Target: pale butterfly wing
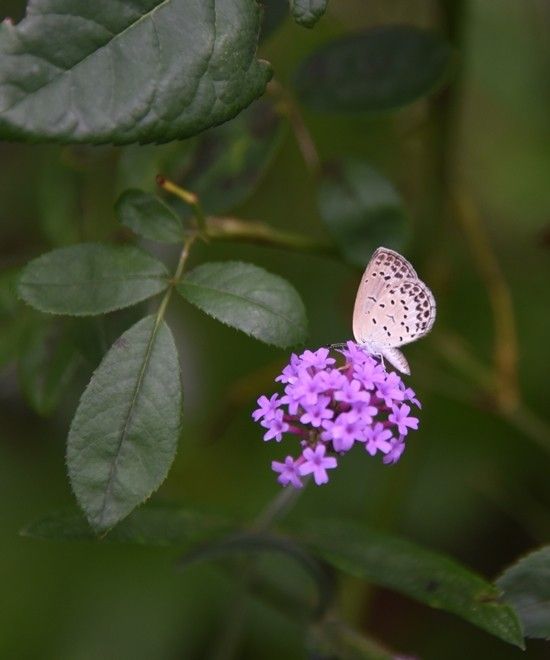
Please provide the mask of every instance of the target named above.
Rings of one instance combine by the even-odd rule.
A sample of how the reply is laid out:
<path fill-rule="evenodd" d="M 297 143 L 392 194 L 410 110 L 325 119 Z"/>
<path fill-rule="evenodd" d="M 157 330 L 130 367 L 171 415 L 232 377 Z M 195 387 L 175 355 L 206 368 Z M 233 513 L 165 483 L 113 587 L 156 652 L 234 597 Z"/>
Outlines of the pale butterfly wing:
<path fill-rule="evenodd" d="M 364 316 L 382 295 L 392 279 L 417 279 L 417 275 L 411 264 L 400 254 L 387 248 L 379 247 L 374 253 L 363 275 L 356 297 L 353 318 L 353 329 L 355 337 L 359 341 L 358 334 L 360 334 Z"/>
<path fill-rule="evenodd" d="M 436 305 L 433 295 L 427 285 L 419 279 L 410 263 L 403 257 L 394 251 L 384 248 L 377 248 L 363 276 L 356 298 L 353 319 L 353 330 L 356 341 L 366 345 L 370 353 L 377 353 L 388 359 L 391 364 L 401 371 L 410 373 L 407 361 L 398 347 L 414 341 L 428 333 L 432 327 L 436 317 Z"/>

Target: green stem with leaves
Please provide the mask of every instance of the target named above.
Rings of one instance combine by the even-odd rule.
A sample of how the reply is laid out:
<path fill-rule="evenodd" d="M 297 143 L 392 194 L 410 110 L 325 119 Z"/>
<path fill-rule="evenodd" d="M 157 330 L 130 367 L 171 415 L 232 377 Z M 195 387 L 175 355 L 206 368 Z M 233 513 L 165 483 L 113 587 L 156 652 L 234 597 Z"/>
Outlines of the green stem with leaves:
<path fill-rule="evenodd" d="M 155 330 L 163 320 L 165 315 L 166 309 L 171 298 L 173 291 L 179 282 L 183 273 L 186 262 L 190 253 L 191 247 L 197 238 L 197 234 L 195 233 L 188 236 L 188 237 L 184 242 L 183 246 L 174 275 L 171 279 L 168 287 L 157 311 L 155 322 Z"/>
<path fill-rule="evenodd" d="M 156 177 L 158 185 L 164 190 L 191 205 L 197 225 L 198 236 L 206 240 L 235 242 L 256 244 L 298 252 L 337 257 L 339 253 L 334 244 L 329 241 L 315 239 L 291 232 L 281 231 L 261 221 L 253 221 L 232 217 L 224 217 L 206 216 L 200 200 L 196 194 L 181 187 L 160 175 Z M 190 235 L 197 234 L 195 229 Z"/>
<path fill-rule="evenodd" d="M 197 227 L 202 234 L 205 231 L 206 219 L 205 213 L 199 198 L 196 194 L 183 188 L 161 175 L 158 175 L 156 180 L 158 185 L 167 192 L 179 198 L 191 207 L 197 224 Z"/>

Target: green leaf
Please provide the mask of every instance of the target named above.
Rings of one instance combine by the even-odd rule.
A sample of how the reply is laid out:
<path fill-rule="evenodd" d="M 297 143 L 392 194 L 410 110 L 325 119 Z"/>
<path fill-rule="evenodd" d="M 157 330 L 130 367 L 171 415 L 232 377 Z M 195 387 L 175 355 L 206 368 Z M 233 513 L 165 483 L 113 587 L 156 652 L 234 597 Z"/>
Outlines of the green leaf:
<path fill-rule="evenodd" d="M 435 91 L 447 78 L 451 60 L 451 48 L 440 35 L 411 26 L 397 25 L 387 25 L 374 28 L 362 33 L 349 35 L 325 45 L 300 65 L 295 78 L 295 86 L 302 101 L 313 109 L 322 111 L 382 113 L 395 110 Z"/>
<path fill-rule="evenodd" d="M 16 26 L 4 21 L 0 26 L 0 139 L 127 144 L 133 142 L 162 142 L 186 137 L 228 120 L 262 94 L 271 74 L 269 65 L 255 57 L 260 23 L 260 7 L 254 0 L 130 0 L 123 2 L 99 0 L 91 4 L 86 0 L 33 0 L 28 6 L 25 18 Z"/>
<path fill-rule="evenodd" d="M 32 261 L 23 269 L 17 292 L 26 303 L 43 312 L 81 316 L 101 314 L 132 305 L 161 292 L 168 286 L 166 266 L 141 250 L 130 246 L 116 247 L 90 243 L 63 248 L 47 253 Z"/>
<path fill-rule="evenodd" d="M 364 267 L 375 249 L 381 245 L 398 250 L 402 249 L 408 236 L 408 223 L 399 194 L 391 182 L 365 162 L 357 160 L 348 159 L 341 161 L 335 161 L 325 165 L 317 189 L 317 198 L 319 210 L 322 218 L 345 258 L 351 263 L 360 267 Z"/>
<path fill-rule="evenodd" d="M 224 262 L 203 264 L 191 272 L 176 287 L 182 296 L 205 312 L 221 322 L 238 329 L 266 343 L 282 347 L 293 345 L 304 341 L 307 334 L 307 323 L 304 306 L 298 293 L 286 280 L 252 264 L 228 261 Z"/>
<path fill-rule="evenodd" d="M 290 0 L 291 12 L 293 17 L 296 22 L 304 27 L 310 28 L 313 27 L 326 11 L 328 0 Z"/>
<path fill-rule="evenodd" d="M 504 593 L 504 598 L 515 608 L 522 622 L 526 637 L 550 639 L 550 546 L 546 546 L 527 555 L 511 566 L 497 579 L 496 584 Z"/>
<path fill-rule="evenodd" d="M 157 324 L 153 315 L 141 320 L 122 335 L 112 346 L 96 371 L 82 396 L 69 432 L 67 452 L 67 463 L 72 487 L 79 503 L 95 531 L 100 532 L 109 529 L 126 516 L 161 485 L 174 458 L 181 425 L 182 396 L 178 357 L 172 334 L 164 322 Z"/>
<path fill-rule="evenodd" d="M 201 544 L 185 553 L 181 558 L 179 564 L 182 569 L 192 563 L 217 560 L 229 557 L 255 555 L 262 553 L 273 553 L 282 554 L 291 558 L 299 564 L 313 580 L 318 590 L 318 602 L 315 612 L 317 616 L 324 612 L 332 602 L 334 597 L 334 582 L 332 576 L 321 563 L 306 550 L 292 539 L 270 533 L 260 532 L 246 532 L 242 533 L 236 533 Z M 251 574 L 254 573 L 254 565 L 250 563 Z"/>
<path fill-rule="evenodd" d="M 173 506 L 147 505 L 132 513 L 114 529 L 104 536 L 98 538 L 82 514 L 72 511 L 54 512 L 24 527 L 21 531 L 21 535 L 37 539 L 60 541 L 89 541 L 160 546 L 179 546 L 192 542 L 200 541 L 228 530 L 229 523 L 220 518 Z"/>
<path fill-rule="evenodd" d="M 500 590 L 481 577 L 447 557 L 427 550 L 403 539 L 375 531 L 358 524 L 344 521 L 324 520 L 303 523 L 301 529 L 302 539 L 327 562 L 342 571 L 404 594 L 429 606 L 451 612 L 507 642 L 524 649 L 523 637 L 520 623 L 513 609 L 500 600 Z"/>
<path fill-rule="evenodd" d="M 205 211 L 209 214 L 222 214 L 244 202 L 255 190 L 281 144 L 287 127 L 269 99 L 261 99 L 253 104 L 232 121 L 202 134 L 195 142 L 191 150 L 174 170 L 173 178 L 185 188 L 197 194 Z"/>
<path fill-rule="evenodd" d="M 20 358 L 18 364 L 18 373 L 22 391 L 29 405 L 40 415 L 47 416 L 53 412 L 70 384 L 81 359 L 79 353 L 75 347 L 67 330 L 58 322 L 47 322 L 36 326 L 26 337 L 22 344 Z"/>
<path fill-rule="evenodd" d="M 154 241 L 170 243 L 181 243 L 183 239 L 183 227 L 179 218 L 171 208 L 155 195 L 138 190 L 132 189 L 124 192 L 116 202 L 115 211 L 120 222 L 131 229 L 137 234 Z"/>

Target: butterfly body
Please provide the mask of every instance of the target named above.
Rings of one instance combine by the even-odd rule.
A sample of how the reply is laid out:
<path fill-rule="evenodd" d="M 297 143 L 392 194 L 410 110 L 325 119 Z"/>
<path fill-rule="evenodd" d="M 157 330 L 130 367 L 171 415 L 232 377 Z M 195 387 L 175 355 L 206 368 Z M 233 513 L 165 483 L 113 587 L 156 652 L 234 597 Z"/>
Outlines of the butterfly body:
<path fill-rule="evenodd" d="M 410 371 L 406 358 L 398 348 L 423 336 L 431 330 L 436 317 L 436 305 L 433 295 L 427 285 L 419 279 L 412 265 L 398 253 L 386 248 L 380 247 L 374 253 L 363 275 L 356 298 L 353 316 L 353 332 L 357 342 L 364 345 L 369 353 L 381 356 L 386 359 L 397 369 L 409 375 Z"/>

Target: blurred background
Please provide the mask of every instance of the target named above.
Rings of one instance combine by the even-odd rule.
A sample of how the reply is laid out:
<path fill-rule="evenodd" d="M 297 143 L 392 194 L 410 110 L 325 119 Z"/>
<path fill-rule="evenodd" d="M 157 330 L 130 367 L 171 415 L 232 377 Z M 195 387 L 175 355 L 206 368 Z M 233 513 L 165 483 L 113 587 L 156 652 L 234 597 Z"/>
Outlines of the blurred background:
<path fill-rule="evenodd" d="M 367 159 L 394 182 L 403 197 L 411 230 L 404 252 L 437 295 L 439 315 L 433 334 L 405 350 L 413 369 L 409 383 L 422 399 L 421 427 L 398 466 L 388 467 L 366 455 L 349 454 L 328 486 L 306 491 L 291 516 L 297 521 L 311 514 L 355 518 L 446 553 L 489 578 L 550 537 L 550 439 L 548 409 L 550 230 L 550 4 L 545 0 L 472 0 L 443 3 L 427 0 L 332 0 L 326 15 L 313 30 L 304 30 L 287 18 L 261 43 L 261 55 L 272 62 L 278 82 L 289 86 L 298 63 L 321 44 L 343 34 L 378 24 L 405 23 L 441 30 L 457 50 L 453 83 L 445 90 L 385 118 L 303 112 L 303 118 L 323 159 L 349 155 Z M 125 241 L 130 237 L 117 225 L 112 204 L 128 184 L 152 190 L 159 162 L 183 160 L 190 146 L 109 148 L 0 144 L 0 387 L 1 579 L 4 605 L 0 623 L 0 657 L 84 660 L 99 658 L 204 658 L 234 598 L 234 586 L 226 576 L 208 565 L 174 573 L 176 551 L 112 545 L 43 542 L 18 536 L 22 526 L 54 509 L 74 505 L 64 466 L 64 448 L 70 418 L 102 347 L 88 346 L 76 361 L 63 360 L 66 334 L 80 336 L 79 325 L 46 328 L 9 295 L 18 267 L 49 249 L 82 241 Z M 264 444 L 249 415 L 259 394 L 275 391 L 274 377 L 288 357 L 208 318 L 179 298 L 172 303 L 168 319 L 178 340 L 185 394 L 185 422 L 176 462 L 156 498 L 249 519 L 279 490 L 269 466 L 278 450 Z M 526 654 L 453 617 L 349 578 L 342 580 L 341 605 L 349 621 L 407 655 L 429 659 L 473 657 L 548 658 L 543 642 L 529 641 Z M 333 258 L 285 252 L 264 247 L 210 244 L 196 249 L 191 265 L 206 259 L 245 259 L 288 278 L 305 300 L 310 323 L 309 348 L 351 337 L 351 313 L 360 271 Z M 315 186 L 290 129 L 282 131 L 279 145 L 254 194 L 231 210 L 233 215 L 326 239 L 316 202 Z M 239 658 L 305 658 L 302 630 L 266 606 L 251 600 Z M 107 319 L 106 345 L 131 324 L 132 312 Z M 18 20 L 24 13 L 24 1 L 3 0 L 0 13 Z M 43 379 L 52 378 L 59 392 L 49 401 Z M 175 253 L 147 244 L 172 264 Z M 16 365 L 14 359 L 23 346 L 27 357 Z"/>

